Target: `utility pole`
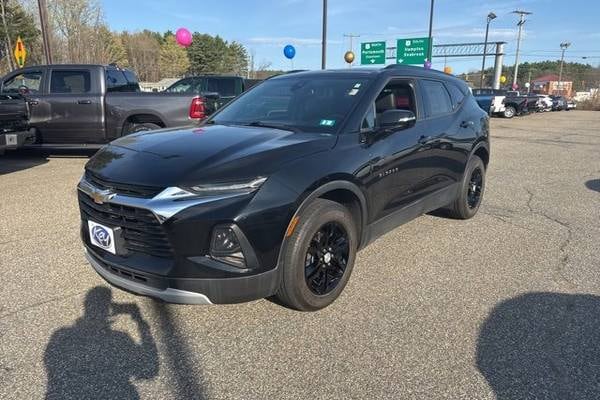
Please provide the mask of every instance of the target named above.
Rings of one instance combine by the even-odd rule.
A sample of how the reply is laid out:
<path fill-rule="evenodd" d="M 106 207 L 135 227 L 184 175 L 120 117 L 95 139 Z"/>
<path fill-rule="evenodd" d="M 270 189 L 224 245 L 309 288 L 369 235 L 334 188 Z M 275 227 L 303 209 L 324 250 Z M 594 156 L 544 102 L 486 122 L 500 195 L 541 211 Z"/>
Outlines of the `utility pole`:
<path fill-rule="evenodd" d="M 47 10 L 46 0 L 38 0 L 38 4 L 40 19 L 40 23 L 42 34 L 42 38 L 44 50 L 46 64 L 52 64 L 52 54 L 50 44 L 48 29 L 49 28 Z"/>
<path fill-rule="evenodd" d="M 322 25 L 322 56 L 321 69 L 326 69 L 326 52 L 327 30 L 327 0 L 323 0 L 323 4 Z"/>
<path fill-rule="evenodd" d="M 518 33 L 517 44 L 513 77 L 513 90 L 517 83 L 519 59 L 520 46 L 522 34 L 522 28 L 526 21 L 525 19 L 525 15 L 529 15 L 533 13 L 521 10 L 516 10 L 511 13 L 520 14 L 520 19 L 517 25 L 519 26 Z"/>
<path fill-rule="evenodd" d="M 344 39 L 345 38 L 349 38 L 350 46 L 349 45 L 350 51 L 354 53 L 353 44 L 353 39 L 355 38 L 359 38 L 360 36 L 361 35 L 356 35 L 349 33 L 351 34 L 343 34 Z M 352 64 L 350 63 L 348 65 L 350 69 L 352 66 Z"/>
<path fill-rule="evenodd" d="M 427 61 L 431 62 L 432 56 L 432 49 L 433 45 L 432 40 L 432 30 L 433 22 L 434 4 L 434 0 L 431 0 L 430 10 L 429 27 L 429 32 L 428 36 L 429 40 L 429 47 L 427 57 Z"/>
<path fill-rule="evenodd" d="M 562 77 L 564 60 L 564 56 L 566 49 L 572 44 L 569 42 L 563 42 L 559 44 L 562 51 L 561 56 L 561 60 L 559 72 L 558 90 L 558 94 L 562 96 Z"/>
<path fill-rule="evenodd" d="M 486 59 L 488 43 L 488 38 L 490 22 L 497 17 L 495 13 L 491 12 L 490 12 L 487 17 L 487 21 L 485 35 L 482 66 L 480 80 L 480 88 L 483 88 L 484 80 L 485 63 Z"/>

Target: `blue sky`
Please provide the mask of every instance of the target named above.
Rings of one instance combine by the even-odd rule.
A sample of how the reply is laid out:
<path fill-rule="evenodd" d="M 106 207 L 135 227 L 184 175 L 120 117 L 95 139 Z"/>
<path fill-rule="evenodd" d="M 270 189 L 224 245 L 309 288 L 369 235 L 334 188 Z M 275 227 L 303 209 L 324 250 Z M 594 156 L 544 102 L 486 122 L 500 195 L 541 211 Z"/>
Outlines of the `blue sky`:
<path fill-rule="evenodd" d="M 284 44 L 293 44 L 297 51 L 293 68 L 312 69 L 320 68 L 320 45 L 322 0 L 282 0 L 276 1 L 222 0 L 218 2 L 171 0 L 167 1 L 155 0 L 136 1 L 130 0 L 102 0 L 106 19 L 112 30 L 135 30 L 149 29 L 158 31 L 175 30 L 180 27 L 241 42 L 255 54 L 256 62 L 267 61 L 272 63 L 272 68 L 289 69 L 291 64 L 282 54 Z M 490 41 L 507 41 L 505 64 L 513 64 L 516 45 L 516 24 L 518 16 L 509 13 L 517 8 L 533 12 L 526 23 L 522 49 L 522 61 L 536 61 L 561 58 L 559 44 L 563 41 L 573 42 L 565 55 L 568 61 L 583 61 L 582 56 L 591 57 L 586 61 L 596 65 L 600 64 L 600 2 L 596 0 L 468 0 L 462 1 L 436 0 L 433 35 L 435 44 L 474 42 L 483 42 L 486 15 L 492 10 L 499 17 L 491 23 Z M 386 40 L 391 47 L 397 38 L 427 36 L 429 8 L 430 0 L 329 0 L 328 57 L 328 68 L 341 68 L 346 66 L 343 60 L 343 53 L 349 49 L 349 40 L 342 35 L 351 33 L 361 36 L 353 41 L 355 53 L 359 54 L 361 42 Z M 466 59 L 447 59 L 455 73 L 481 68 L 481 57 Z M 443 69 L 444 59 L 434 58 L 434 68 Z M 494 62 L 489 58 L 488 66 Z"/>

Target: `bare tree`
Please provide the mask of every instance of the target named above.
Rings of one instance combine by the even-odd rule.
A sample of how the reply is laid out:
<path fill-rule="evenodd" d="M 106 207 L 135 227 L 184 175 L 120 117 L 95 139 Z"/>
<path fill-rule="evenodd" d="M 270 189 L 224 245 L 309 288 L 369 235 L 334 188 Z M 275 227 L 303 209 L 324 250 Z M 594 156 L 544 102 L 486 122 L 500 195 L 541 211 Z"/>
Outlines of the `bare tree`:
<path fill-rule="evenodd" d="M 5 5 L 6 0 L 0 0 L 0 10 L 5 37 L 4 48 L 5 46 L 6 57 L 9 70 L 13 70 L 14 66 L 11 55 L 12 44 L 9 33 L 8 26 L 6 18 L 6 3 Z"/>

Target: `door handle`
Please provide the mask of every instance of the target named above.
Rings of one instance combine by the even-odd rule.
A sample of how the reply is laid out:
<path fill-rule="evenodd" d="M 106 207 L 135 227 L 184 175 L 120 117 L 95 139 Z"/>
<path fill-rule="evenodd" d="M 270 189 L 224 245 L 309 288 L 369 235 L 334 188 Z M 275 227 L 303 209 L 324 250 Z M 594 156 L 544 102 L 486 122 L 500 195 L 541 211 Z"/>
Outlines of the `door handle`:
<path fill-rule="evenodd" d="M 462 121 L 460 125 L 461 128 L 468 128 L 474 126 L 474 122 L 472 121 Z"/>
<path fill-rule="evenodd" d="M 90 100 L 78 100 L 78 104 L 87 105 L 91 104 L 93 102 Z"/>

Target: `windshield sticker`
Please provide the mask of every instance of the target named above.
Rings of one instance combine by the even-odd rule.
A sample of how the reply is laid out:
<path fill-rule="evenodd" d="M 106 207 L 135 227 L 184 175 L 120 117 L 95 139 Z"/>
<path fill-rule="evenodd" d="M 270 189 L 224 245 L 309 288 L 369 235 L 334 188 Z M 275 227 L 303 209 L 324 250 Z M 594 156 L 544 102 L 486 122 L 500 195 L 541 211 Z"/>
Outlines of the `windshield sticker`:
<path fill-rule="evenodd" d="M 356 89 L 351 89 L 348 93 L 348 95 L 352 96 L 356 95 L 359 91 L 359 90 L 355 88 Z"/>
<path fill-rule="evenodd" d="M 334 126 L 336 121 L 335 120 L 323 119 L 320 121 L 320 125 L 323 126 L 333 127 Z"/>

